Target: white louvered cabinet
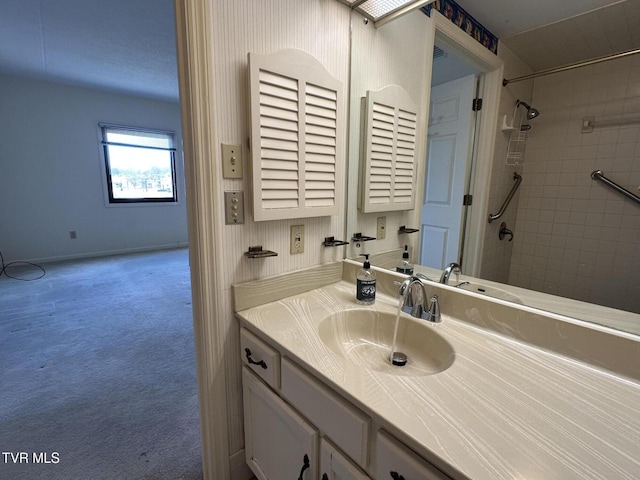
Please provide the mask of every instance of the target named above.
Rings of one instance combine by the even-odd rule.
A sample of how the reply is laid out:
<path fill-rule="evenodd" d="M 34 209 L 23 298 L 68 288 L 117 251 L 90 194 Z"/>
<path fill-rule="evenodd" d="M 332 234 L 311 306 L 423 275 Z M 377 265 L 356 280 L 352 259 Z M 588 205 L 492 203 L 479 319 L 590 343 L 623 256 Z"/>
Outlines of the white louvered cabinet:
<path fill-rule="evenodd" d="M 367 92 L 364 107 L 364 117 L 362 139 L 362 157 L 359 206 L 364 213 L 409 210 L 414 208 L 415 190 L 415 178 L 417 171 L 416 156 L 416 143 L 418 123 L 418 108 L 406 91 L 398 85 L 389 85 L 379 90 Z"/>
<path fill-rule="evenodd" d="M 337 215 L 342 205 L 343 174 L 345 139 L 345 105 L 343 84 L 328 73 L 322 64 L 312 56 L 300 50 L 286 49 L 267 55 L 249 54 L 250 109 L 251 127 L 251 155 L 254 221 Z"/>

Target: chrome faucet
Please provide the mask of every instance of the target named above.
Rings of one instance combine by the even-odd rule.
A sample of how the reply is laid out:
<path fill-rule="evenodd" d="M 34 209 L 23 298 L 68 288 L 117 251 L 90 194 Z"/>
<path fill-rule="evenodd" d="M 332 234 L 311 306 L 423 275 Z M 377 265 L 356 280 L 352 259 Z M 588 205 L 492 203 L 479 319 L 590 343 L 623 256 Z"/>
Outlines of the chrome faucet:
<path fill-rule="evenodd" d="M 450 277 L 452 273 L 462 274 L 461 268 L 459 264 L 452 262 L 445 268 L 439 280 L 439 283 L 447 285 Z"/>
<path fill-rule="evenodd" d="M 416 318 L 420 318 L 432 322 L 437 323 L 441 322 L 440 310 L 437 295 L 430 297 L 427 309 L 425 311 L 425 305 L 427 305 L 427 295 L 420 276 L 409 276 L 400 284 L 399 293 L 401 300 L 400 307 L 403 312 L 407 313 Z"/>

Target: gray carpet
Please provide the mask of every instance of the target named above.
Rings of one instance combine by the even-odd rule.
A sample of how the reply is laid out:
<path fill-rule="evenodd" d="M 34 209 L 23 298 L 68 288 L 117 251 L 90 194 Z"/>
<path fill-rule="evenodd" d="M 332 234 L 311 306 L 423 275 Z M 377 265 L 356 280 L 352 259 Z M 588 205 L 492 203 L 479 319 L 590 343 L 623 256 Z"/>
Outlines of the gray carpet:
<path fill-rule="evenodd" d="M 42 278 L 28 283 L 0 276 L 0 452 L 27 452 L 29 463 L 14 463 L 10 455 L 0 453 L 0 479 L 96 480 L 105 479 L 202 479 L 202 469 L 188 255 L 187 249 L 172 250 L 43 265 L 48 273 Z M 36 274 L 33 269 L 10 268 L 10 275 L 29 277 Z"/>

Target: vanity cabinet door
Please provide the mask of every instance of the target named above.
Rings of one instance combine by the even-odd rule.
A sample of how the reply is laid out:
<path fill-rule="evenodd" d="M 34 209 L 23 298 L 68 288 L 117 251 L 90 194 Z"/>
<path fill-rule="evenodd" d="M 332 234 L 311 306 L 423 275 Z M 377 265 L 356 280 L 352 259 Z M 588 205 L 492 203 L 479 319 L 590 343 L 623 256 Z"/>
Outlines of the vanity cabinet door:
<path fill-rule="evenodd" d="M 245 450 L 247 464 L 259 480 L 315 480 L 317 476 L 317 461 L 318 435 L 316 430 L 265 385 L 244 366 L 243 371 L 243 395 L 245 423 Z"/>
<path fill-rule="evenodd" d="M 368 461 L 368 441 L 371 421 L 368 416 L 305 372 L 287 358 L 283 358 L 281 364 L 281 394 L 295 409 L 316 426 L 318 430 L 332 440 L 347 456 L 364 469 Z"/>
<path fill-rule="evenodd" d="M 320 463 L 320 480 L 372 480 L 358 468 L 347 458 L 339 452 L 339 451 L 324 438 L 321 440 Z"/>
<path fill-rule="evenodd" d="M 376 448 L 376 480 L 452 480 L 432 465 L 383 431 L 379 431 L 377 435 Z"/>

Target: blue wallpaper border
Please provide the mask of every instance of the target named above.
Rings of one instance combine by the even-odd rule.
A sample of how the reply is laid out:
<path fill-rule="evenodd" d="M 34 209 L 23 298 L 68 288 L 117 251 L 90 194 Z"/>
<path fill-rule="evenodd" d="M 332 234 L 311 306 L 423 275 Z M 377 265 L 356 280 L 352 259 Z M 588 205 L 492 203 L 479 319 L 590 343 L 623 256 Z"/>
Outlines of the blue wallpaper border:
<path fill-rule="evenodd" d="M 498 38 L 488 30 L 453 0 L 437 0 L 420 9 L 428 15 L 434 9 L 443 15 L 490 51 L 497 55 L 498 47 Z"/>

